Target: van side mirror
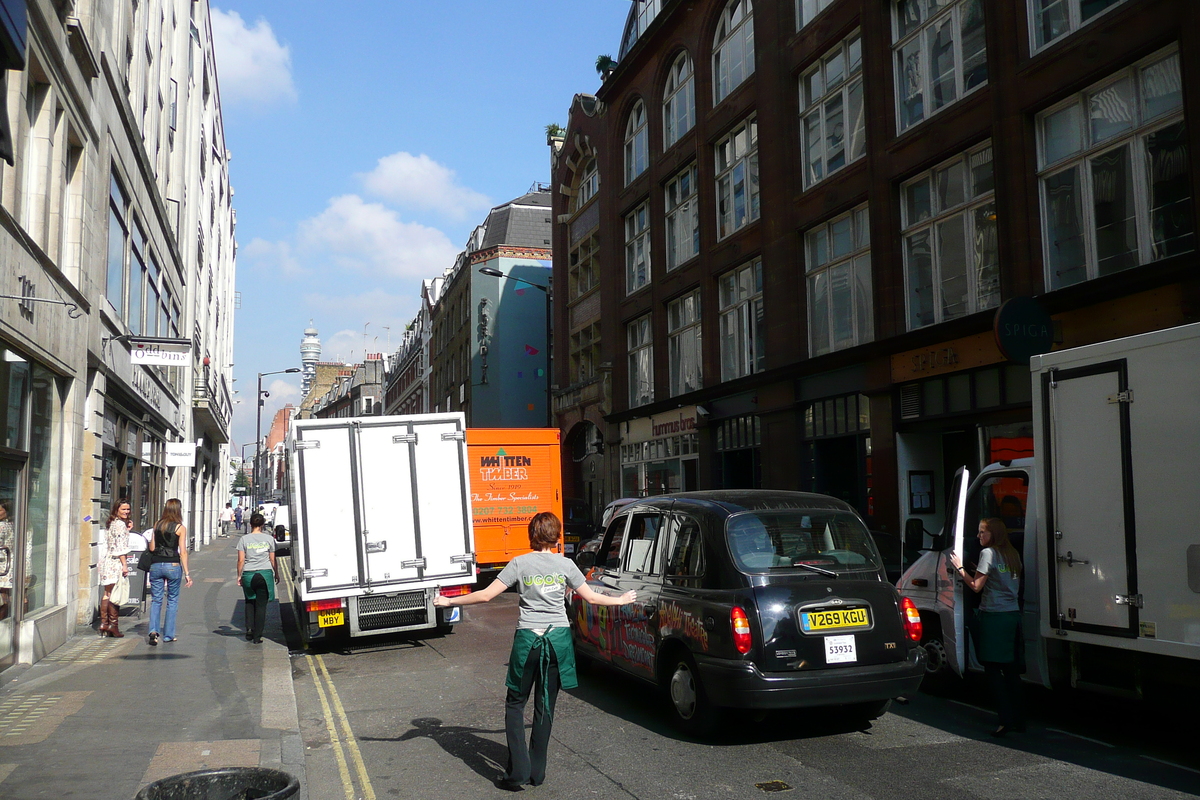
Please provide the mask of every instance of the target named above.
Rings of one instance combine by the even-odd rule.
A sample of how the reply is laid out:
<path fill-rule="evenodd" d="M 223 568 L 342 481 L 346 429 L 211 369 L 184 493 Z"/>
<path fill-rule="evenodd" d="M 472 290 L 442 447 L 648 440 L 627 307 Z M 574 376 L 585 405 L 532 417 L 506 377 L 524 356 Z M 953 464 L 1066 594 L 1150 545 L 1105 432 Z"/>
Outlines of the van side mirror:
<path fill-rule="evenodd" d="M 590 568 L 595 565 L 595 552 L 583 552 L 577 554 L 575 560 L 576 565 L 582 570 Z"/>
<path fill-rule="evenodd" d="M 932 536 L 932 543 L 929 549 L 938 552 L 944 551 L 948 546 L 948 541 L 945 533 L 939 533 Z"/>

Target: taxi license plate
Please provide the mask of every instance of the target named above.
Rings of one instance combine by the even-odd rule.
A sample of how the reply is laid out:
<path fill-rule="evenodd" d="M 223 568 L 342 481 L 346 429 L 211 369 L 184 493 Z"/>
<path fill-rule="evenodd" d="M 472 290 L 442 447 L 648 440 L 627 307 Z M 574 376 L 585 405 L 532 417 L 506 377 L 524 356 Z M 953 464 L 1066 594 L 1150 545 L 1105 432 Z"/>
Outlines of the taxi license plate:
<path fill-rule="evenodd" d="M 343 609 L 330 610 L 318 612 L 318 625 L 322 628 L 339 626 L 345 624 L 345 615 Z"/>
<path fill-rule="evenodd" d="M 864 607 L 855 608 L 833 609 L 818 611 L 802 612 L 800 616 L 802 629 L 806 633 L 860 629 L 870 627 L 868 609 Z"/>

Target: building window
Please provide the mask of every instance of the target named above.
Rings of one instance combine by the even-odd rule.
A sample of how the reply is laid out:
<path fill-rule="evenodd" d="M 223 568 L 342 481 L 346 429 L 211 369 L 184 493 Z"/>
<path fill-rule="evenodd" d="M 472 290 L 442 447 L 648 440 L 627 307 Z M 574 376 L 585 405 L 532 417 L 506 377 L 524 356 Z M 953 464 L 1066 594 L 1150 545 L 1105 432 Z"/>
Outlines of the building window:
<path fill-rule="evenodd" d="M 697 168 L 693 165 L 684 170 L 666 185 L 666 223 L 667 271 L 671 270 L 699 254 L 699 243 L 700 237 L 698 200 L 696 194 Z"/>
<path fill-rule="evenodd" d="M 757 260 L 723 275 L 719 280 L 719 312 L 722 380 L 726 382 L 764 369 L 762 278 L 761 260 Z"/>
<path fill-rule="evenodd" d="M 990 142 L 923 174 L 903 185 L 901 194 L 908 328 L 913 329 L 949 320 L 999 305 L 1000 293 L 995 199 L 993 189 L 992 151 Z"/>
<path fill-rule="evenodd" d="M 630 408 L 651 403 L 654 398 L 651 317 L 647 315 L 627 325 L 628 371 Z"/>
<path fill-rule="evenodd" d="M 598 192 L 600 179 L 596 159 L 590 156 L 586 161 L 580 172 L 575 195 L 572 199 L 569 212 L 573 213 L 588 203 Z"/>
<path fill-rule="evenodd" d="M 810 354 L 815 356 L 865 343 L 873 339 L 873 311 L 868 208 L 865 204 L 851 212 L 836 218 L 809 231 L 805 236 L 809 317 Z"/>
<path fill-rule="evenodd" d="M 586 383 L 595 377 L 600 360 L 600 324 L 597 322 L 582 329 L 572 335 L 570 345 L 570 377 L 571 382 Z"/>
<path fill-rule="evenodd" d="M 668 304 L 668 347 L 670 396 L 676 396 L 702 388 L 702 360 L 700 295 L 697 291 Z"/>
<path fill-rule="evenodd" d="M 575 248 L 570 251 L 568 269 L 570 292 L 571 299 L 575 299 L 589 291 L 598 283 L 598 265 L 597 261 L 599 250 L 598 236 L 594 234 L 584 238 Z"/>
<path fill-rule="evenodd" d="M 949 3 L 936 0 L 898 0 L 895 6 L 894 31 L 895 77 L 897 96 L 898 130 L 903 131 L 927 118 L 988 81 L 983 0 L 957 0 Z"/>
<path fill-rule="evenodd" d="M 714 424 L 715 466 L 717 487 L 726 489 L 761 488 L 761 422 L 756 414 L 726 419 Z"/>
<path fill-rule="evenodd" d="M 627 185 L 645 171 L 648 164 L 648 130 L 644 104 L 638 100 L 629 116 L 626 127 L 625 146 L 624 154 L 625 158 L 625 181 Z"/>
<path fill-rule="evenodd" d="M 129 265 L 128 298 L 126 320 L 132 334 L 140 335 L 144 332 L 143 323 L 145 289 L 147 281 L 146 252 L 146 238 L 140 224 L 135 221 L 133 228 L 134 233 L 131 241 Z"/>
<path fill-rule="evenodd" d="M 798 31 L 810 23 L 819 14 L 832 4 L 833 0 L 797 0 L 796 4 L 797 26 Z"/>
<path fill-rule="evenodd" d="M 756 117 L 752 117 L 717 143 L 715 153 L 717 177 L 718 211 L 718 240 L 723 238 L 760 217 L 760 209 L 757 144 L 758 138 Z"/>
<path fill-rule="evenodd" d="M 865 125 L 863 96 L 861 39 L 857 32 L 829 52 L 801 77 L 800 86 L 805 187 L 810 186 L 865 154 Z"/>
<path fill-rule="evenodd" d="M 673 64 L 668 77 L 664 93 L 666 99 L 664 103 L 664 150 L 674 144 L 681 136 L 692 128 L 695 122 L 695 101 L 692 63 L 689 54 L 685 51 L 680 53 Z"/>
<path fill-rule="evenodd" d="M 1033 49 L 1039 49 L 1061 37 L 1077 30 L 1105 11 L 1126 1 L 1124 0 L 1029 0 L 1030 27 Z"/>
<path fill-rule="evenodd" d="M 752 4 L 751 0 L 730 0 L 723 13 L 714 40 L 713 69 L 714 103 L 719 103 L 754 72 L 755 63 Z"/>
<path fill-rule="evenodd" d="M 650 278 L 650 256 L 649 211 L 648 203 L 644 203 L 625 218 L 626 242 L 626 277 L 627 295 L 649 284 Z"/>
<path fill-rule="evenodd" d="M 1192 198 L 1178 49 L 1170 48 L 1128 68 L 1038 116 L 1040 178 L 1046 286 L 1055 289 L 1195 249 Z"/>
<path fill-rule="evenodd" d="M 127 252 L 129 204 L 125 192 L 114 175 L 110 185 L 110 219 L 108 241 L 106 296 L 120 317 L 124 315 L 124 282 Z"/>

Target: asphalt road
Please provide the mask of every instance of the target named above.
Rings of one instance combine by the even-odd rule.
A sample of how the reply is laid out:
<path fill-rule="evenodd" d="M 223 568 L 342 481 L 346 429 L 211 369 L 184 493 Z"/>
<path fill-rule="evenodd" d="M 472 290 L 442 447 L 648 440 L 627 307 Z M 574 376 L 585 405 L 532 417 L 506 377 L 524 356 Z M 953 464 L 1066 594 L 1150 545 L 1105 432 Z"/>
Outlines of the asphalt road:
<path fill-rule="evenodd" d="M 689 739 L 671 729 L 656 690 L 603 668 L 582 675 L 580 688 L 560 693 L 546 783 L 524 793 L 544 798 L 651 799 L 760 798 L 766 796 L 851 799 L 1022 798 L 1166 798 L 1200 795 L 1200 757 L 1193 717 L 1091 695 L 1057 695 L 1031 690 L 1032 723 L 1028 733 L 997 740 L 986 734 L 996 723 L 981 681 L 968 681 L 936 694 L 920 692 L 863 731 L 843 721 L 835 709 L 773 714 L 759 721 L 733 714 L 719 736 L 706 742 Z M 468 618 L 452 635 L 358 640 L 351 650 L 293 650 L 293 675 L 306 756 L 309 796 L 314 800 L 408 798 L 435 800 L 508 795 L 492 784 L 504 768 L 503 683 L 516 613 L 516 596 L 508 592 L 490 604 L 467 609 Z"/>

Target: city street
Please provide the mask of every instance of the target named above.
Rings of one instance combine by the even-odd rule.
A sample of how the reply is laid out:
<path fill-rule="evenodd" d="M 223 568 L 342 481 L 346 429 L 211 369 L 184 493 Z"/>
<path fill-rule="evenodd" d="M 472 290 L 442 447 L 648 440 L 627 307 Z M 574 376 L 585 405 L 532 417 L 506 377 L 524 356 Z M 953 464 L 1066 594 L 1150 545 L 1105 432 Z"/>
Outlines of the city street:
<path fill-rule="evenodd" d="M 1137 705 L 1103 700 L 1104 717 L 1085 712 L 1101 705 L 1094 696 L 1062 697 L 1030 691 L 1032 718 L 1029 732 L 997 741 L 986 734 L 995 724 L 981 681 L 972 681 L 944 695 L 917 694 L 863 731 L 841 724 L 835 709 L 771 715 L 760 721 L 734 715 L 722 735 L 711 741 L 692 741 L 671 729 L 654 690 L 601 667 L 580 675 L 580 688 L 560 693 L 545 785 L 527 792 L 553 798 L 751 798 L 781 790 L 793 797 L 834 798 L 1160 798 L 1200 794 L 1200 760 L 1189 742 L 1174 740 L 1167 723 Z M 308 789 L 311 798 L 456 798 L 502 795 L 492 784 L 504 769 L 503 683 L 516 613 L 516 595 L 507 592 L 489 605 L 470 607 L 468 619 L 451 636 L 383 637 L 350 648 L 293 652 L 293 675 L 306 757 Z"/>

